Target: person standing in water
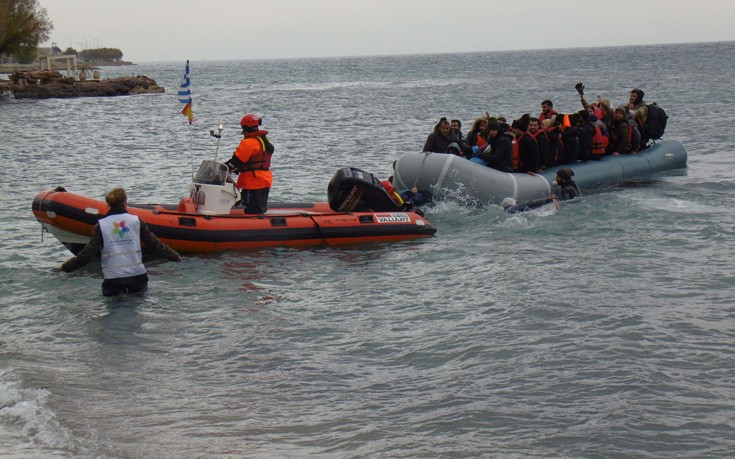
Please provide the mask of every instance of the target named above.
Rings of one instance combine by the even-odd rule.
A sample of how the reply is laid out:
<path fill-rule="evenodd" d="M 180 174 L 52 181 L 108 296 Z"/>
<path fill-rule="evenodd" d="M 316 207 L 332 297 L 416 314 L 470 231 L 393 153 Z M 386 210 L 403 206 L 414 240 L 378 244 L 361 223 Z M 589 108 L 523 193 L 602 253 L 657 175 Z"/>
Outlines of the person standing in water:
<path fill-rule="evenodd" d="M 95 225 L 89 242 L 77 255 L 62 264 L 61 271 L 71 272 L 85 265 L 100 254 L 103 274 L 102 292 L 104 296 L 115 296 L 125 293 L 135 293 L 144 292 L 147 288 L 148 278 L 146 269 L 142 262 L 142 244 L 153 253 L 171 261 L 181 262 L 181 258 L 178 253 L 160 241 L 137 216 L 127 213 L 127 195 L 123 188 L 115 188 L 107 194 L 106 201 L 110 207 L 108 214 Z"/>

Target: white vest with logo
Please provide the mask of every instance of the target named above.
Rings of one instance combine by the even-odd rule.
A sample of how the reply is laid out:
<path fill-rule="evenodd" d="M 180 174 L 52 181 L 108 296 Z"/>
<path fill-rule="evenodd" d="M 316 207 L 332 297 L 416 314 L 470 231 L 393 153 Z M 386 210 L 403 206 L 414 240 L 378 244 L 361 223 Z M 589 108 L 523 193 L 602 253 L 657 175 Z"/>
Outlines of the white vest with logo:
<path fill-rule="evenodd" d="M 127 213 L 111 215 L 100 220 L 99 223 L 103 240 L 103 245 L 101 256 L 102 271 L 105 279 L 112 279 L 135 276 L 147 273 L 142 261 L 142 251 L 140 241 L 140 222 L 138 217 Z"/>

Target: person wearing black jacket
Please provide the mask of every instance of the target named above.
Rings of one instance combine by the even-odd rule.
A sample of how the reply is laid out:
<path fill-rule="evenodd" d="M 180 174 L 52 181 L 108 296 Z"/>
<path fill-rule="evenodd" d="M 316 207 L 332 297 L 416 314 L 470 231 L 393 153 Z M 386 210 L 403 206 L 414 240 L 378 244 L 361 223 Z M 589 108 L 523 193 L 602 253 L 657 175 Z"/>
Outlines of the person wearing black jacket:
<path fill-rule="evenodd" d="M 610 132 L 610 140 L 606 154 L 611 154 L 616 156 L 628 152 L 630 148 L 630 130 L 627 117 L 627 109 L 623 106 L 619 106 L 614 110 L 612 128 Z"/>
<path fill-rule="evenodd" d="M 499 121 L 493 117 L 488 120 L 489 138 L 489 144 L 485 151 L 479 154 L 479 157 L 486 162 L 488 167 L 504 172 L 513 172 L 513 148 L 512 143 L 513 135 L 510 133 L 501 133 Z"/>
<path fill-rule="evenodd" d="M 554 183 L 561 188 L 559 197 L 561 201 L 572 199 L 577 197 L 581 197 L 581 192 L 577 184 L 572 178 L 575 175 L 573 170 L 569 168 L 560 168 L 557 172 Z"/>
<path fill-rule="evenodd" d="M 428 136 L 423 149 L 423 152 L 427 152 L 446 153 L 450 144 L 456 141 L 450 135 L 450 122 L 443 116 L 435 126 L 433 132 Z"/>
<path fill-rule="evenodd" d="M 461 131 L 461 121 L 457 119 L 452 119 L 450 122 L 450 138 L 453 138 L 453 141 L 457 144 L 461 151 L 460 156 L 467 158 L 472 157 L 472 148 L 467 142 L 464 136 Z"/>
<path fill-rule="evenodd" d="M 560 134 L 561 142 L 561 146 L 557 161 L 558 164 L 566 164 L 576 162 L 580 157 L 580 131 L 578 127 L 578 114 L 568 115 L 570 126 L 563 126 Z"/>

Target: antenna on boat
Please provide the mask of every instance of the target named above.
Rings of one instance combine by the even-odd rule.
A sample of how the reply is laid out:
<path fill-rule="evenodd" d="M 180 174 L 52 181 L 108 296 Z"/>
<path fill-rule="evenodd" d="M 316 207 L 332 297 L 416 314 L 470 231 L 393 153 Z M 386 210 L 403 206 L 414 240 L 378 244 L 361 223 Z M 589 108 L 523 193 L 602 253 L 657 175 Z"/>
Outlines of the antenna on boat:
<path fill-rule="evenodd" d="M 217 161 L 219 147 L 221 136 L 221 134 L 224 128 L 222 124 L 219 124 L 216 129 L 217 129 L 217 133 L 216 134 L 214 129 L 210 130 L 210 135 L 213 137 L 217 138 L 217 142 L 216 147 L 215 156 L 214 160 Z"/>

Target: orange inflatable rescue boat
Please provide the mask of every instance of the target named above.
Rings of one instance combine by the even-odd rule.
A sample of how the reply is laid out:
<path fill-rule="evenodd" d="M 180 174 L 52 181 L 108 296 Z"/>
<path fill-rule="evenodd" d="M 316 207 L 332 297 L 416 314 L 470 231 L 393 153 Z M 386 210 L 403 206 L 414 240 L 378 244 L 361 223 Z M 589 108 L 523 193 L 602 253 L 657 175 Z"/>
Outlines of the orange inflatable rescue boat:
<path fill-rule="evenodd" d="M 227 166 L 221 162 L 205 160 L 191 183 L 190 196 L 182 198 L 178 204 L 159 204 L 127 205 L 128 212 L 139 217 L 159 239 L 180 253 L 210 253 L 280 246 L 294 247 L 399 241 L 430 237 L 436 232 L 435 228 L 407 203 L 397 204 L 385 191 L 376 177 L 367 172 L 352 168 L 339 169 L 328 186 L 329 202 L 269 204 L 267 213 L 259 215 L 245 215 L 243 207 L 238 204 L 240 193 L 230 179 Z M 94 226 L 110 209 L 105 202 L 69 192 L 61 186 L 52 190 L 39 193 L 33 200 L 32 211 L 44 230 L 52 234 L 74 254 L 78 253 L 89 240 Z"/>

